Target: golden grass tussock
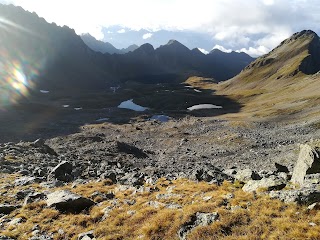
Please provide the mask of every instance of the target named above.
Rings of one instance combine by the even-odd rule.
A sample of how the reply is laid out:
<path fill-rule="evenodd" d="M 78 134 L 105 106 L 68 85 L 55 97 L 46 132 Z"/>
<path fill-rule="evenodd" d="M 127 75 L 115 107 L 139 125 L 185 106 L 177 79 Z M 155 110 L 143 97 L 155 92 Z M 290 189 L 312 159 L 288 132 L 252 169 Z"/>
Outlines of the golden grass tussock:
<path fill-rule="evenodd" d="M 178 232 L 181 226 L 190 220 L 193 215 L 198 212 L 207 213 L 218 212 L 219 220 L 207 226 L 198 226 L 187 234 L 187 240 L 205 239 L 320 239 L 320 212 L 316 210 L 307 210 L 306 206 L 300 206 L 293 204 L 286 204 L 280 201 L 272 199 L 262 194 L 255 195 L 243 192 L 240 185 L 225 182 L 220 186 L 203 182 L 198 182 L 182 179 L 171 181 L 160 179 L 155 186 L 146 185 L 143 191 L 135 191 L 132 187 L 126 188 L 115 185 L 111 185 L 105 181 L 83 184 L 73 188 L 69 185 L 62 187 L 90 198 L 92 194 L 97 191 L 104 193 L 114 192 L 115 198 L 107 200 L 98 199 L 98 203 L 88 211 L 84 211 L 79 214 L 70 214 L 60 213 L 57 209 L 47 207 L 44 201 L 32 203 L 14 211 L 2 219 L 22 218 L 21 224 L 11 225 L 4 221 L 0 230 L 0 234 L 16 239 L 27 239 L 31 237 L 35 225 L 39 226 L 39 231 L 45 233 L 52 234 L 54 239 L 76 239 L 79 234 L 93 229 L 96 239 L 179 239 Z M 0 184 L 6 183 L 15 180 L 9 176 L 6 181 L 2 179 Z M 159 191 L 146 191 L 150 187 Z M 42 189 L 37 185 L 39 192 Z M 171 208 L 167 206 L 176 206 Z"/>

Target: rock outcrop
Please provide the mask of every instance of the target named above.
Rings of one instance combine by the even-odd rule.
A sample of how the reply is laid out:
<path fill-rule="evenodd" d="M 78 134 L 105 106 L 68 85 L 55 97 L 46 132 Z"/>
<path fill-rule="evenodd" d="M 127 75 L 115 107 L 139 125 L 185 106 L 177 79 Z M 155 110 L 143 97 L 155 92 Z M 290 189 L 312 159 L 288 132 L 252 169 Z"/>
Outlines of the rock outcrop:
<path fill-rule="evenodd" d="M 311 146 L 308 144 L 303 144 L 305 145 L 300 145 L 300 151 L 299 155 L 298 160 L 294 168 L 292 177 L 291 181 L 295 184 L 299 184 L 301 187 L 304 183 L 304 181 L 306 174 L 319 173 L 320 173 L 320 153 L 316 148 Z"/>

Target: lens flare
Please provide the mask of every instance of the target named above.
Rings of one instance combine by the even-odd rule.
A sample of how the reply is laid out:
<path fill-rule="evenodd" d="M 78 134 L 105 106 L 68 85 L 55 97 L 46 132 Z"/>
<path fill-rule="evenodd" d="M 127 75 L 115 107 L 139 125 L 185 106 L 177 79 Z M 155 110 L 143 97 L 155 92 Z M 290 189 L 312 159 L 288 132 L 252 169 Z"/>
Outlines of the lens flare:
<path fill-rule="evenodd" d="M 20 60 L 14 59 L 13 55 L 8 53 L 7 51 L 1 51 L 0 68 L 0 109 L 6 109 L 12 105 L 17 103 L 21 99 L 24 97 L 28 97 L 30 91 L 34 86 L 33 79 L 37 76 L 38 72 L 29 64 Z"/>
<path fill-rule="evenodd" d="M 24 99 L 29 96 L 33 88 L 35 88 L 35 82 L 39 75 L 39 70 L 43 68 L 43 64 L 45 64 L 45 58 L 41 48 L 37 49 L 33 49 L 31 43 L 29 48 L 29 42 L 27 42 L 40 37 L 26 28 L 15 23 L 0 16 L 0 37 L 1 41 L 0 50 L 0 110 L 6 110 L 14 104 L 21 102 Z"/>

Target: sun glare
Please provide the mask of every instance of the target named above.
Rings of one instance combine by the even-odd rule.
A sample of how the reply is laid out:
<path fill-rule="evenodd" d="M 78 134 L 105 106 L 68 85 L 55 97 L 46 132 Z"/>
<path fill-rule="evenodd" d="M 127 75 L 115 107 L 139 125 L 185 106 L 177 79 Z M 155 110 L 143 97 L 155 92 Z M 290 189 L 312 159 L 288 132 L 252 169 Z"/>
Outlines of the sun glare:
<path fill-rule="evenodd" d="M 38 59 L 31 56 L 27 55 L 22 51 L 19 50 L 19 48 L 13 48 L 7 45 L 2 45 L 0 48 L 0 96 L 1 94 L 0 103 L 0 109 L 6 109 L 12 105 L 16 103 L 23 97 L 27 97 L 30 93 L 30 89 L 34 88 L 34 81 L 37 77 L 39 75 L 39 71 L 43 63 L 43 59 Z M 4 39 L 9 35 L 5 32 L 9 32 L 13 31 L 17 34 L 25 35 L 26 33 L 31 35 L 37 38 L 37 35 L 25 28 L 5 18 L 0 16 L 0 30 L 4 30 Z"/>
<path fill-rule="evenodd" d="M 22 64 L 21 61 L 16 60 L 12 60 L 12 54 L 5 53 L 3 59 L 0 59 L 0 87 L 1 85 L 0 92 L 1 96 L 0 109 L 5 109 L 9 107 L 13 104 L 18 102 L 22 97 L 28 97 L 30 90 L 34 85 L 32 80 L 38 72 L 33 69 L 30 65 L 26 64 Z"/>

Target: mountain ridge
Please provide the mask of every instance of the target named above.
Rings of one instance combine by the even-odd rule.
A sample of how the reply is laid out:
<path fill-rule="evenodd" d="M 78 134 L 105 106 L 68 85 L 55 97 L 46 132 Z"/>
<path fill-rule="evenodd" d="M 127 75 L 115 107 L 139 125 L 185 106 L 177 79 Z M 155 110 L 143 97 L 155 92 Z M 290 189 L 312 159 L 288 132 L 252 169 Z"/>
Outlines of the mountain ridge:
<path fill-rule="evenodd" d="M 311 120 L 320 113 L 319 103 L 320 105 L 319 95 L 320 89 L 319 85 L 320 77 L 318 73 L 320 69 L 320 38 L 316 33 L 310 30 L 304 30 L 294 34 L 290 37 L 279 44 L 276 48 L 252 62 L 237 75 L 231 79 L 220 84 L 217 88 L 219 94 L 227 95 L 237 100 L 244 105 L 242 112 L 246 115 L 262 116 L 272 118 L 281 118 L 290 115 L 293 119 L 298 117 Z"/>

